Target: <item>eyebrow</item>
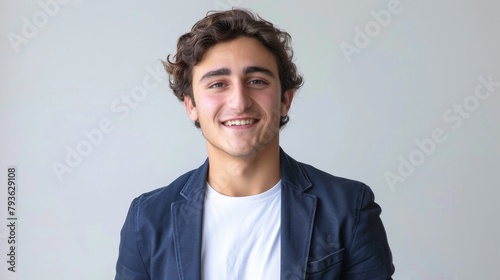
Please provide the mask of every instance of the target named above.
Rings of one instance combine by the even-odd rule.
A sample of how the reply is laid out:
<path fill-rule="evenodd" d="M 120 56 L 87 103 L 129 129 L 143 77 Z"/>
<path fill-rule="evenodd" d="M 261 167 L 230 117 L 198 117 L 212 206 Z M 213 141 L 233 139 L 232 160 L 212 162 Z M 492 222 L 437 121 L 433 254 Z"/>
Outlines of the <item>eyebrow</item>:
<path fill-rule="evenodd" d="M 255 72 L 262 73 L 271 77 L 274 78 L 274 75 L 272 71 L 266 68 L 257 66 L 249 66 L 244 69 L 244 74 L 257 73 Z"/>
<path fill-rule="evenodd" d="M 227 68 L 222 68 L 214 70 L 213 70 L 206 73 L 201 77 L 199 81 L 200 83 L 204 80 L 208 79 L 209 78 L 220 76 L 227 76 L 231 74 L 231 70 Z M 262 73 L 273 78 L 275 77 L 275 76 L 272 71 L 266 68 L 257 66 L 249 66 L 244 69 L 243 73 L 246 75 L 246 74 L 257 73 Z"/>
<path fill-rule="evenodd" d="M 212 77 L 221 76 L 227 76 L 231 74 L 231 71 L 227 68 L 221 68 L 219 69 L 213 70 L 206 73 L 201 77 L 199 81 L 200 83 L 204 80 Z"/>

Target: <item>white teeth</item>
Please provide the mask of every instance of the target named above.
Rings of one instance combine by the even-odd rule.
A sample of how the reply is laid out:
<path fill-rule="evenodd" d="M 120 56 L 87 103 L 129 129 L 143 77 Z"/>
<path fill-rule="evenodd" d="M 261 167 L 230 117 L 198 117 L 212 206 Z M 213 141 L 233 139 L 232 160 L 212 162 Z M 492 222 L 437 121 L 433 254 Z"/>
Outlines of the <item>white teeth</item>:
<path fill-rule="evenodd" d="M 253 123 L 254 123 L 255 120 L 253 119 L 246 119 L 244 120 L 232 120 L 224 122 L 224 125 L 229 126 L 234 126 L 249 125 Z"/>

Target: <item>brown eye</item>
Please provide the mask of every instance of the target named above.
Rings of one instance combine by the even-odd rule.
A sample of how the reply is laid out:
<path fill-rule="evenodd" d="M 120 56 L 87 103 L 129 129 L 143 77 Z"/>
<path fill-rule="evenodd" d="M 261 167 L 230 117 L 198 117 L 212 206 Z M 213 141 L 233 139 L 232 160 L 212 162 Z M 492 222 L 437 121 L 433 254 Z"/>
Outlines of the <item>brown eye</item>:
<path fill-rule="evenodd" d="M 254 85 L 263 85 L 267 84 L 266 82 L 262 80 L 256 79 L 257 80 L 253 80 L 249 81 L 249 84 Z"/>
<path fill-rule="evenodd" d="M 220 88 L 224 86 L 225 85 L 221 82 L 217 82 L 215 83 L 214 83 L 210 85 L 209 84 L 209 88 Z"/>

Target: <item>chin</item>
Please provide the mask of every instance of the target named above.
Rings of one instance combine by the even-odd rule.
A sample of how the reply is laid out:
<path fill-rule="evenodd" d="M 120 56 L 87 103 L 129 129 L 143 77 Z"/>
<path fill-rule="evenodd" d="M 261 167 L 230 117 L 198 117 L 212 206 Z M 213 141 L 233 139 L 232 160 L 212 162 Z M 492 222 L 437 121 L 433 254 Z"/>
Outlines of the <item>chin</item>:
<path fill-rule="evenodd" d="M 241 158 L 246 158 L 252 156 L 254 156 L 257 152 L 258 151 L 254 148 L 234 148 L 227 151 L 225 151 L 229 154 L 234 157 Z"/>
<path fill-rule="evenodd" d="M 266 153 L 266 151 L 264 151 L 272 145 L 269 144 L 259 144 L 261 145 L 243 146 L 233 148 L 228 151 L 232 156 L 242 158 L 250 157 L 254 157 L 262 153 Z"/>

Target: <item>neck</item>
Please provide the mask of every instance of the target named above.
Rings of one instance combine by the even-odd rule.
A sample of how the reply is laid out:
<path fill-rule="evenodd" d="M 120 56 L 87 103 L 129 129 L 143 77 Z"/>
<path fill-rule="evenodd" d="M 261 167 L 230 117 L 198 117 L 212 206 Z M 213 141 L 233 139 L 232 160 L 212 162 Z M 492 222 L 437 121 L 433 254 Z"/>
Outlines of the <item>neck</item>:
<path fill-rule="evenodd" d="M 248 196 L 258 194 L 268 190 L 278 183 L 281 177 L 279 153 L 279 146 L 276 142 L 276 145 L 271 145 L 251 156 L 240 158 L 221 153 L 209 152 L 209 162 L 208 183 L 217 191 L 222 194 L 229 196 Z"/>

